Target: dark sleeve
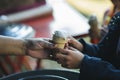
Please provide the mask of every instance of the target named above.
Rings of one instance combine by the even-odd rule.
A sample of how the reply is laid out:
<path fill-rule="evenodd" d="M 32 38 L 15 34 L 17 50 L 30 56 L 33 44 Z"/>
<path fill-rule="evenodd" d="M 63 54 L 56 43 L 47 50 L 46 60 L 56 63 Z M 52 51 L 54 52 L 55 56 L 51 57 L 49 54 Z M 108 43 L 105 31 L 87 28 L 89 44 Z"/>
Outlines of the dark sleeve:
<path fill-rule="evenodd" d="M 86 55 L 100 57 L 106 59 L 104 58 L 108 58 L 108 54 L 110 56 L 114 56 L 113 52 L 114 53 L 116 53 L 116 46 L 117 48 L 116 44 L 117 45 L 120 34 L 120 12 L 119 12 L 115 14 L 114 17 L 113 16 L 108 26 L 109 31 L 108 32 L 100 41 L 97 45 L 93 44 L 89 44 L 87 43 L 82 39 L 78 40 L 83 44 L 84 48 L 85 49 L 81 52 L 88 54 Z"/>
<path fill-rule="evenodd" d="M 90 56 L 98 56 L 98 53 L 99 49 L 98 45 L 93 44 L 89 44 L 87 43 L 82 39 L 80 39 L 79 42 L 81 42 L 83 46 L 83 49 L 85 49 L 81 52 L 85 53 Z"/>
<path fill-rule="evenodd" d="M 107 62 L 100 59 L 101 58 L 90 57 L 86 55 L 85 56 L 81 64 L 80 69 L 80 77 L 81 79 L 79 80 L 89 80 L 87 79 L 92 80 L 120 80 L 120 70 L 116 69 L 113 65 Z"/>

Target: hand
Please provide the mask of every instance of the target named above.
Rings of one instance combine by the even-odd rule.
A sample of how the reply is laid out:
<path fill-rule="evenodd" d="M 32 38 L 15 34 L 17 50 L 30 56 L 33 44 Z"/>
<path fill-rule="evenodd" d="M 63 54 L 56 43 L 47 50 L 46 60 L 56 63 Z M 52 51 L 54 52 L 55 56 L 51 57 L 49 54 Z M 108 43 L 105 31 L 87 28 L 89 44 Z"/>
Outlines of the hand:
<path fill-rule="evenodd" d="M 81 51 L 83 50 L 83 45 L 74 38 L 73 37 L 69 37 L 68 44 L 69 46 L 73 47 L 78 50 Z"/>
<path fill-rule="evenodd" d="M 47 39 L 36 38 L 34 39 L 28 39 L 26 40 L 26 44 L 28 51 L 27 49 L 27 54 L 32 57 L 37 58 L 44 59 L 48 59 L 50 54 L 49 51 L 50 53 L 50 49 L 51 49 L 55 46 L 49 41 L 51 40 Z"/>
<path fill-rule="evenodd" d="M 60 49 L 58 50 L 62 53 L 59 54 L 56 54 L 56 58 L 58 63 L 59 63 L 64 67 L 69 68 L 73 69 L 72 68 L 76 69 L 79 68 L 80 65 L 84 57 L 84 56 L 81 52 L 74 48 L 70 47 L 67 49 Z"/>

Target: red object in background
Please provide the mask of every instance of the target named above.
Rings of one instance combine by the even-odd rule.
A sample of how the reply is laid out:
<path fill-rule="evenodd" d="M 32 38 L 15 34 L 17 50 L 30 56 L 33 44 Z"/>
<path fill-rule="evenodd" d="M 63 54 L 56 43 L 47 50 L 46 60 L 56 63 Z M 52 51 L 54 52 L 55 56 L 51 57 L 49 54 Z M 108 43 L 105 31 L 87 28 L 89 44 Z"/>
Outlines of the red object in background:
<path fill-rule="evenodd" d="M 48 14 L 50 15 L 44 15 L 46 16 L 39 17 L 25 21 L 22 22 L 22 23 L 32 26 L 33 28 L 36 32 L 35 36 L 36 38 L 43 37 L 50 38 L 51 36 L 51 31 L 49 26 L 52 21 L 53 21 L 53 17 L 52 14 Z"/>
<path fill-rule="evenodd" d="M 30 5 L 22 6 L 15 7 L 7 9 L 0 9 L 0 15 L 4 15 L 11 14 L 22 11 L 28 10 L 29 9 L 38 7 L 46 4 L 45 0 L 36 0 L 36 2 L 31 5 L 30 3 Z M 10 4 L 9 2 L 8 6 Z M 6 1 L 6 3 L 7 3 L 7 2 Z M 13 3 L 13 5 L 14 5 L 14 4 Z"/>
<path fill-rule="evenodd" d="M 94 44 L 96 44 L 100 41 L 99 40 L 98 38 L 94 39 L 91 39 L 90 42 Z"/>

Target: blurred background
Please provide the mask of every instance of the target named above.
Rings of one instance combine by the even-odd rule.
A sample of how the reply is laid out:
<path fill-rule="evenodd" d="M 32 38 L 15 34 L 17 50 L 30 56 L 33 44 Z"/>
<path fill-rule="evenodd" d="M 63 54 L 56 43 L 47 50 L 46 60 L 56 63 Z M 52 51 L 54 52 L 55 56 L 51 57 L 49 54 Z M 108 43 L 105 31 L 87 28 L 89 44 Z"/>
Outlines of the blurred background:
<path fill-rule="evenodd" d="M 113 6 L 110 1 L 111 0 L 0 0 L 0 35 L 8 36 L 12 37 L 21 38 L 33 38 L 31 37 L 38 38 L 42 37 L 47 38 L 52 38 L 52 33 L 53 35 L 54 31 L 59 30 L 65 31 L 70 35 L 71 35 L 77 39 L 78 39 L 82 37 L 88 42 L 91 43 L 90 39 L 89 34 L 90 25 L 88 23 L 90 16 L 94 14 L 96 17 L 99 25 L 102 25 L 103 19 L 104 14 L 106 10 L 114 8 L 113 7 Z M 26 56 L 23 57 L 9 56 L 4 57 L 0 56 L 0 72 L 5 74 L 6 75 L 13 73 L 31 70 L 42 69 L 64 69 L 66 68 L 62 68 L 59 64 L 54 61 L 46 60 L 40 60 L 34 59 L 30 57 Z M 79 70 L 75 70 L 73 71 L 77 71 Z"/>

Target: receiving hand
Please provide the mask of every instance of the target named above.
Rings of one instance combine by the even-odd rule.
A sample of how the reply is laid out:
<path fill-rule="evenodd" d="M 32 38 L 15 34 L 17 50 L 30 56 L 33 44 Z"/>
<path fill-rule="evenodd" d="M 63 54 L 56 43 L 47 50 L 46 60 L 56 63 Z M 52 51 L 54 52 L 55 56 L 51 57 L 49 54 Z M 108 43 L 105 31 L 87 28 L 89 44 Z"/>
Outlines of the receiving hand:
<path fill-rule="evenodd" d="M 71 46 L 80 51 L 84 50 L 83 49 L 83 45 L 74 38 L 73 37 L 69 37 L 68 44 L 68 46 Z"/>
<path fill-rule="evenodd" d="M 60 54 L 56 54 L 56 58 L 58 63 L 60 63 L 63 67 L 70 68 L 75 68 L 75 69 L 79 68 L 80 65 L 84 57 L 84 56 L 81 52 L 74 48 L 70 47 L 67 49 L 59 49 L 57 50 L 61 53 Z"/>

